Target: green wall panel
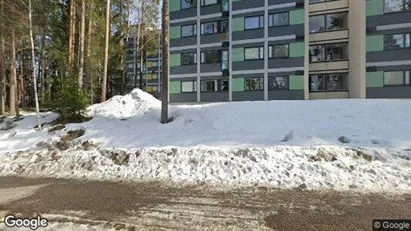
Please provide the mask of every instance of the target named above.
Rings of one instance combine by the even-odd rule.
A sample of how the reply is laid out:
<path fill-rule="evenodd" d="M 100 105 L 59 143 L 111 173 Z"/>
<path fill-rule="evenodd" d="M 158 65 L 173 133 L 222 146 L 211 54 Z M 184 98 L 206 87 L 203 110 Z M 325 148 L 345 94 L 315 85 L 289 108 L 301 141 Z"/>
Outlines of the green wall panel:
<path fill-rule="evenodd" d="M 233 18 L 233 31 L 243 31 L 244 29 L 244 17 L 239 17 L 241 18 Z"/>
<path fill-rule="evenodd" d="M 299 42 L 301 43 L 291 43 L 290 46 L 290 57 L 304 57 L 304 54 L 305 46 L 303 42 Z"/>
<path fill-rule="evenodd" d="M 244 91 L 244 78 L 233 78 L 232 81 L 232 91 L 235 92 Z"/>
<path fill-rule="evenodd" d="M 304 90 L 304 76 L 301 76 L 291 75 L 289 81 L 289 86 L 290 90 Z"/>
<path fill-rule="evenodd" d="M 181 37 L 181 33 L 180 26 L 173 26 L 175 27 L 170 27 L 169 33 L 170 35 L 170 39 L 180 38 Z"/>
<path fill-rule="evenodd" d="M 233 48 L 232 53 L 232 58 L 233 62 L 240 61 L 244 61 L 244 48 Z"/>
<path fill-rule="evenodd" d="M 384 72 L 380 71 L 378 72 L 367 72 L 366 75 L 366 87 L 383 87 L 384 85 Z"/>
<path fill-rule="evenodd" d="M 181 66 L 181 54 L 171 54 L 170 57 L 170 67 Z"/>
<path fill-rule="evenodd" d="M 180 9 L 180 0 L 170 0 L 169 5 L 169 11 L 171 12 L 175 11 L 179 11 Z"/>
<path fill-rule="evenodd" d="M 366 14 L 367 16 L 380 15 L 384 14 L 384 0 L 367 0 L 366 5 Z"/>
<path fill-rule="evenodd" d="M 367 52 L 374 51 L 383 51 L 384 49 L 383 35 L 374 35 L 372 36 L 367 36 L 366 41 L 366 50 Z"/>
<path fill-rule="evenodd" d="M 181 93 L 181 82 L 179 81 L 173 81 L 175 82 L 170 82 L 170 94 L 177 94 Z"/>
<path fill-rule="evenodd" d="M 296 10 L 290 11 L 289 18 L 290 16 L 290 24 L 292 25 L 299 24 L 303 24 L 304 22 L 304 9 L 298 9 L 300 10 Z"/>

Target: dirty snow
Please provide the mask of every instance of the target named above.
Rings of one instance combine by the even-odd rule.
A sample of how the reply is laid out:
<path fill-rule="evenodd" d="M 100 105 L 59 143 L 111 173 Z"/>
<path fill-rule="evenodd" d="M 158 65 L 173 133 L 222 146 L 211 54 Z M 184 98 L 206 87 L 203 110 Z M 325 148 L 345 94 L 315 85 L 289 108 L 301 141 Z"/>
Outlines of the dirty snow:
<path fill-rule="evenodd" d="M 55 133 L 37 132 L 32 128 L 35 124 L 35 114 L 26 115 L 24 120 L 16 122 L 17 127 L 7 131 L 0 131 L 0 175 L 16 174 L 67 177 L 84 177 L 99 179 L 158 180 L 244 184 L 263 184 L 284 188 L 301 186 L 311 188 L 356 189 L 376 191 L 398 191 L 411 190 L 411 120 L 411 100 L 337 100 L 219 103 L 199 105 L 170 105 L 170 114 L 174 119 L 171 123 L 163 125 L 159 123 L 161 105 L 157 99 L 139 90 L 125 96 L 117 96 L 106 102 L 89 107 L 89 113 L 93 120 L 79 124 L 69 124 L 64 131 Z M 67 131 L 79 128 L 86 129 L 85 135 L 72 142 L 72 149 L 61 151 L 51 144 Z M 98 144 L 97 148 L 85 151 L 80 144 L 86 140 Z M 34 148 L 39 141 L 45 141 L 51 145 L 47 148 Z M 56 118 L 53 113 L 43 114 L 43 122 Z M 345 144 L 337 140 L 343 135 L 351 141 Z"/>

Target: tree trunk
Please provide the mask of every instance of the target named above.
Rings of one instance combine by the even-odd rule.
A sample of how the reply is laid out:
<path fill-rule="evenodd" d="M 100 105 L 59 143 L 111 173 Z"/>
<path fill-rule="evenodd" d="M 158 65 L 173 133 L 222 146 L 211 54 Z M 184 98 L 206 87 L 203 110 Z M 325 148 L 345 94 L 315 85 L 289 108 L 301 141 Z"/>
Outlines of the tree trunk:
<path fill-rule="evenodd" d="M 32 67 L 32 73 L 34 90 L 35 102 L 37 117 L 37 129 L 40 130 L 41 130 L 40 114 L 39 109 L 39 105 L 37 87 L 37 81 L 35 71 L 36 67 L 35 58 L 35 50 L 33 34 L 32 17 L 32 7 L 31 0 L 29 0 L 29 26 L 31 45 Z"/>
<path fill-rule="evenodd" d="M 10 116 L 14 115 L 18 116 L 17 107 L 17 98 L 16 100 L 17 92 L 16 86 L 17 84 L 16 61 L 16 52 L 15 37 L 15 33 L 14 29 L 12 29 L 11 34 L 11 44 L 10 70 L 11 74 L 10 75 L 10 84 L 9 89 L 10 87 L 9 94 L 9 114 Z"/>
<path fill-rule="evenodd" d="M 44 100 L 45 95 L 45 91 L 46 73 L 46 68 L 45 49 L 45 42 L 46 38 L 45 34 L 44 29 L 42 29 L 41 42 L 41 58 L 40 56 L 41 69 L 40 82 L 41 86 L 40 88 L 41 102 L 43 103 L 45 99 Z"/>
<path fill-rule="evenodd" d="M 161 119 L 161 123 L 169 123 L 168 115 L 169 93 L 169 0 L 163 0 L 162 13 L 162 56 L 163 54 L 162 61 L 162 100 Z"/>
<path fill-rule="evenodd" d="M 74 60 L 75 40 L 76 19 L 76 3 L 75 5 L 76 0 L 70 0 L 70 13 L 69 32 L 69 47 L 68 56 L 69 66 L 69 70 L 72 71 L 71 68 L 72 70 Z"/>
<path fill-rule="evenodd" d="M 92 64 L 91 57 L 91 39 L 93 31 L 92 23 L 93 17 L 92 18 L 93 12 L 93 0 L 90 1 L 89 14 L 88 29 L 87 48 L 87 66 L 88 66 L 86 70 L 87 72 L 87 78 L 89 78 L 90 96 L 90 100 L 92 105 L 94 102 L 94 79 L 91 68 L 92 67 L 91 62 Z"/>
<path fill-rule="evenodd" d="M 84 51 L 85 33 L 85 23 L 86 5 L 86 0 L 82 0 L 82 4 L 81 9 L 82 9 L 81 14 L 81 24 L 80 43 L 80 55 L 79 59 L 80 59 L 79 67 L 79 71 L 78 80 L 80 89 L 82 89 L 83 85 L 83 80 L 84 62 Z"/>
<path fill-rule="evenodd" d="M 107 84 L 108 72 L 108 52 L 109 46 L 110 26 L 110 0 L 106 0 L 106 16 L 105 43 L 105 49 L 104 66 L 104 70 L 101 89 L 101 96 L 100 101 L 102 102 L 106 101 Z"/>
<path fill-rule="evenodd" d="M 121 19 L 120 24 L 120 36 L 119 43 L 121 55 L 120 58 L 120 73 L 121 77 L 120 90 L 120 94 L 123 95 L 125 94 L 125 51 L 126 53 L 124 38 L 125 40 L 125 32 L 126 26 L 124 21 L 123 10 L 123 0 L 120 0 L 120 15 Z"/>
<path fill-rule="evenodd" d="M 6 53 L 5 48 L 5 43 L 2 25 L 0 23 L 0 115 L 5 115 L 6 111 L 6 76 L 5 61 L 4 57 Z M 3 16 L 3 2 L 4 1 L 0 0 L 0 21 L 2 20 Z"/>
<path fill-rule="evenodd" d="M 140 89 L 143 90 L 144 90 L 143 85 L 143 67 L 145 55 L 144 52 L 144 45 L 145 29 L 144 20 L 145 8 L 146 0 L 142 0 L 141 9 L 140 11 L 141 13 L 139 20 L 140 21 L 139 24 L 140 29 L 139 40 L 139 50 L 138 55 L 140 55 L 140 59 L 139 76 L 140 76 L 139 81 Z"/>
<path fill-rule="evenodd" d="M 18 81 L 18 99 L 19 105 L 20 103 L 23 109 L 25 106 L 23 99 L 24 101 L 24 58 L 23 51 L 24 53 L 23 49 L 20 53 L 19 60 L 20 58 L 20 63 L 19 67 L 20 71 Z M 23 40 L 21 43 L 23 47 Z"/>

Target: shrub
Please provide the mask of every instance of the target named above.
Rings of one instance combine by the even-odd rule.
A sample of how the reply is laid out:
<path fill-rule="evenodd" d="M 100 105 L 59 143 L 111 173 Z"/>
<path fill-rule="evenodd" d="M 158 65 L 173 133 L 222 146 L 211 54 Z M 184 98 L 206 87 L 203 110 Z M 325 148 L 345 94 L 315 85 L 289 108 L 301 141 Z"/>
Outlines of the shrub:
<path fill-rule="evenodd" d="M 79 85 L 75 79 L 76 78 L 61 78 L 59 82 L 59 86 L 56 93 L 55 97 L 44 105 L 48 107 L 55 113 L 59 114 L 58 122 L 63 124 L 67 123 L 76 122 L 82 122 L 86 120 L 84 114 L 89 101 L 87 96 L 84 91 L 80 89 Z"/>

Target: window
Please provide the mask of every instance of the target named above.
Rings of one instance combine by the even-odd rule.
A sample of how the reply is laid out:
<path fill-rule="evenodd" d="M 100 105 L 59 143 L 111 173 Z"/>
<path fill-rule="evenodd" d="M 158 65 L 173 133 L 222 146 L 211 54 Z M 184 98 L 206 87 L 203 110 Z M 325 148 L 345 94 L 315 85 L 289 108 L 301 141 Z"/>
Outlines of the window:
<path fill-rule="evenodd" d="M 222 10 L 223 12 L 228 11 L 229 11 L 229 0 L 222 0 L 221 7 L 222 5 Z"/>
<path fill-rule="evenodd" d="M 262 16 L 255 16 L 251 17 L 247 17 L 243 20 L 245 20 L 244 25 L 245 23 L 245 29 L 254 29 L 263 28 L 264 26 L 264 17 Z"/>
<path fill-rule="evenodd" d="M 222 21 L 220 22 L 221 24 L 220 32 L 223 33 L 228 32 L 229 30 L 229 22 L 227 21 Z"/>
<path fill-rule="evenodd" d="M 310 62 L 320 62 L 329 61 L 342 60 L 346 60 L 348 57 L 348 44 L 344 43 L 340 43 L 342 44 L 334 44 L 316 45 L 310 46 Z"/>
<path fill-rule="evenodd" d="M 247 91 L 259 91 L 264 90 L 264 82 L 263 78 L 248 78 L 246 79 L 245 80 L 245 85 L 244 90 Z"/>
<path fill-rule="evenodd" d="M 181 88 L 183 93 L 192 92 L 196 92 L 197 90 L 196 85 L 196 81 L 182 81 L 181 83 L 182 87 Z"/>
<path fill-rule="evenodd" d="M 243 49 L 245 50 L 244 55 L 245 53 L 245 60 L 250 60 L 263 59 L 264 57 L 264 47 L 254 47 L 252 48 L 247 48 Z"/>
<path fill-rule="evenodd" d="M 196 24 L 191 24 L 193 25 L 189 25 L 181 26 L 181 37 L 189 37 L 197 35 L 197 29 Z"/>
<path fill-rule="evenodd" d="M 152 86 L 153 93 L 154 92 L 158 92 L 158 86 Z"/>
<path fill-rule="evenodd" d="M 289 25 L 289 13 L 287 12 L 283 13 L 281 13 L 271 14 L 269 16 L 269 27 L 280 26 Z"/>
<path fill-rule="evenodd" d="M 204 92 L 214 92 L 218 91 L 217 84 L 217 80 L 205 80 L 201 81 L 201 91 Z"/>
<path fill-rule="evenodd" d="M 182 65 L 189 65 L 196 64 L 197 62 L 197 60 L 196 53 L 182 53 L 181 55 L 181 59 Z"/>
<path fill-rule="evenodd" d="M 202 35 L 207 34 L 211 34 L 218 33 L 218 23 L 216 22 L 207 22 L 209 23 L 205 23 L 201 24 L 201 33 Z"/>
<path fill-rule="evenodd" d="M 397 49 L 404 48 L 409 48 L 411 43 L 410 38 L 411 37 L 410 34 L 394 34 L 392 35 L 384 35 L 384 49 L 387 50 Z"/>
<path fill-rule="evenodd" d="M 186 9 L 191 8 L 196 6 L 196 0 L 180 0 L 181 2 L 181 9 Z"/>
<path fill-rule="evenodd" d="M 343 79 L 345 75 L 343 74 L 325 74 L 321 75 L 311 75 L 310 78 L 310 91 L 329 91 L 344 90 L 343 85 Z"/>
<path fill-rule="evenodd" d="M 221 91 L 223 92 L 227 92 L 229 89 L 229 81 L 227 80 L 222 80 L 221 83 Z"/>
<path fill-rule="evenodd" d="M 394 71 L 390 72 L 384 72 L 384 84 L 385 86 L 400 85 L 410 85 L 410 79 L 411 71 Z"/>
<path fill-rule="evenodd" d="M 221 58 L 222 56 L 221 67 L 222 71 L 224 71 L 228 70 L 229 66 L 229 52 L 227 50 L 223 50 L 222 52 L 221 50 L 221 55 L 222 53 Z"/>
<path fill-rule="evenodd" d="M 397 12 L 409 10 L 411 9 L 411 1 L 409 0 L 384 0 L 384 13 Z"/>
<path fill-rule="evenodd" d="M 289 45 L 287 44 L 281 44 L 277 45 L 269 46 L 269 58 L 285 58 L 289 57 Z"/>
<path fill-rule="evenodd" d="M 287 90 L 289 89 L 288 76 L 280 76 L 276 77 L 269 77 L 268 80 L 268 89 L 271 90 Z"/>
<path fill-rule="evenodd" d="M 216 0 L 201 0 L 201 6 L 204 6 L 216 4 L 219 2 Z"/>
<path fill-rule="evenodd" d="M 205 52 L 201 52 L 201 63 L 220 63 L 220 51 L 207 51 Z"/>
<path fill-rule="evenodd" d="M 339 30 L 348 28 L 348 14 L 346 13 L 337 13 L 335 14 L 322 15 L 314 16 L 310 17 L 310 33 Z"/>

